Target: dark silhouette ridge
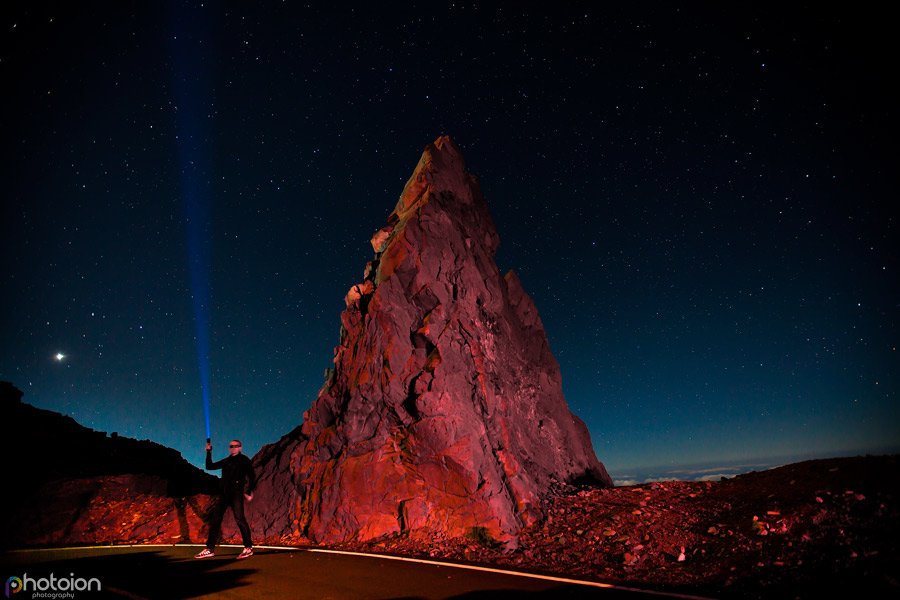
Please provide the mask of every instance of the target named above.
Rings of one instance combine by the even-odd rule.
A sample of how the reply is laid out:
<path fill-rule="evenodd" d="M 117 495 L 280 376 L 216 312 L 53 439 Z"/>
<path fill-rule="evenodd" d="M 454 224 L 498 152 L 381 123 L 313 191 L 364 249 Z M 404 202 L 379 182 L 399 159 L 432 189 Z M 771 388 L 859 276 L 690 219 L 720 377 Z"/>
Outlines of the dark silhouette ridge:
<path fill-rule="evenodd" d="M 16 427 L 8 428 L 5 437 L 15 450 L 4 455 L 3 459 L 17 474 L 22 485 L 32 485 L 58 478 L 103 476 L 107 475 L 140 474 L 158 476 L 166 481 L 165 494 L 172 497 L 181 497 L 201 493 L 214 493 L 217 488 L 217 478 L 190 464 L 175 450 L 149 440 L 138 440 L 113 433 L 109 434 L 84 427 L 70 417 L 21 402 L 22 392 L 8 382 L 0 382 L 2 393 L 0 412 L 4 423 L 16 423 Z M 18 393 L 19 401 L 11 401 Z"/>
<path fill-rule="evenodd" d="M 30 545 L 65 540 L 82 539 L 86 544 L 94 541 L 93 528 L 105 528 L 103 535 L 119 540 L 133 539 L 134 531 L 141 530 L 141 522 L 131 522 L 129 501 L 157 504 L 154 508 L 146 507 L 147 514 L 155 514 L 143 535 L 152 537 L 166 519 L 181 519 L 181 532 L 188 531 L 186 508 L 194 508 L 195 531 L 206 510 L 198 495 L 215 494 L 219 486 L 217 478 L 191 465 L 175 450 L 148 440 L 136 440 L 113 433 L 109 435 L 83 426 L 70 417 L 55 412 L 34 407 L 21 401 L 23 393 L 9 382 L 0 382 L 0 419 L 9 426 L 5 432 L 6 450 L 0 459 L 4 473 L 15 474 L 15 492 L 6 496 L 10 510 L 4 511 L 2 545 Z M 121 515 L 117 514 L 114 501 L 122 503 L 121 512 L 129 514 L 128 527 L 120 531 Z M 171 509 L 176 509 L 172 515 L 165 516 Z"/>

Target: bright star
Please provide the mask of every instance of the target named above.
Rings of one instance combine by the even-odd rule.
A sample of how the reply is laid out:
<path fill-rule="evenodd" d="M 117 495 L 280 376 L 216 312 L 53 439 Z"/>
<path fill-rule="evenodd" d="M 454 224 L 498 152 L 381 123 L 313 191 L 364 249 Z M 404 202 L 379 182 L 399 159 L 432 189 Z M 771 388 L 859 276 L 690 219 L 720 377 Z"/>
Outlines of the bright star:
<path fill-rule="evenodd" d="M 65 355 L 64 354 L 60 352 L 55 355 L 55 359 L 59 362 L 62 362 L 65 357 Z"/>

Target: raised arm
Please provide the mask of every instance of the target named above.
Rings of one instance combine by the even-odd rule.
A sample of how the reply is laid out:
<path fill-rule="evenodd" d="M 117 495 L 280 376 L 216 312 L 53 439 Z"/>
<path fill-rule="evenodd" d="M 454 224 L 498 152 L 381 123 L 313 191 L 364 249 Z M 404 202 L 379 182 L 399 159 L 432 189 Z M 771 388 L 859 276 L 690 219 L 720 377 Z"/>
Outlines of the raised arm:
<path fill-rule="evenodd" d="M 208 470 L 212 470 L 221 469 L 224 459 L 222 460 L 213 462 L 212 458 L 211 449 L 209 446 L 206 451 L 206 461 L 205 468 Z"/>

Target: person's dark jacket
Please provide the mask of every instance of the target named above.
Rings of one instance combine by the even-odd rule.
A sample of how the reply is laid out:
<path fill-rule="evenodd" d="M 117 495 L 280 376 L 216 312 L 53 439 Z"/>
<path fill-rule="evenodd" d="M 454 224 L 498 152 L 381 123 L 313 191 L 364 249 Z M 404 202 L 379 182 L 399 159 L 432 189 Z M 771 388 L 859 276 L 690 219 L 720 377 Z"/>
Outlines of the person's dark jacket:
<path fill-rule="evenodd" d="M 252 494 L 256 484 L 255 475 L 251 460 L 245 454 L 230 455 L 221 460 L 213 462 L 211 450 L 206 451 L 206 470 L 222 469 L 222 489 L 224 494 L 229 495 L 240 493 Z"/>

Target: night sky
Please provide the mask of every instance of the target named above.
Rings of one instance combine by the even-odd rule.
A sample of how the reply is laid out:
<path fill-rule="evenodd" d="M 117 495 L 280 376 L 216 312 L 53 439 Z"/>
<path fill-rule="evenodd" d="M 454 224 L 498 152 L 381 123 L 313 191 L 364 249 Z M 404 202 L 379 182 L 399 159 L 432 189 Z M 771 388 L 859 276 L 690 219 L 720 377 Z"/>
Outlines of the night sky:
<path fill-rule="evenodd" d="M 887 90 L 897 74 L 885 15 L 801 9 L 650 4 L 636 8 L 552 3 L 535 10 L 464 2 L 408 4 L 405 9 L 310 8 L 301 3 L 80 3 L 4 2 L 0 56 L 3 162 L 0 376 L 25 392 L 24 402 L 70 415 L 87 427 L 166 444 L 200 465 L 206 438 L 198 350 L 208 343 L 210 418 L 217 456 L 237 436 L 250 455 L 296 426 L 316 395 L 338 339 L 343 297 L 372 256 L 369 236 L 384 224 L 427 142 L 451 134 L 479 178 L 501 238 L 498 267 L 517 271 L 542 317 L 571 408 L 589 426 L 596 452 L 616 479 L 634 477 L 638 467 L 763 463 L 785 457 L 896 451 L 900 443 L 898 399 L 897 98 Z"/>

